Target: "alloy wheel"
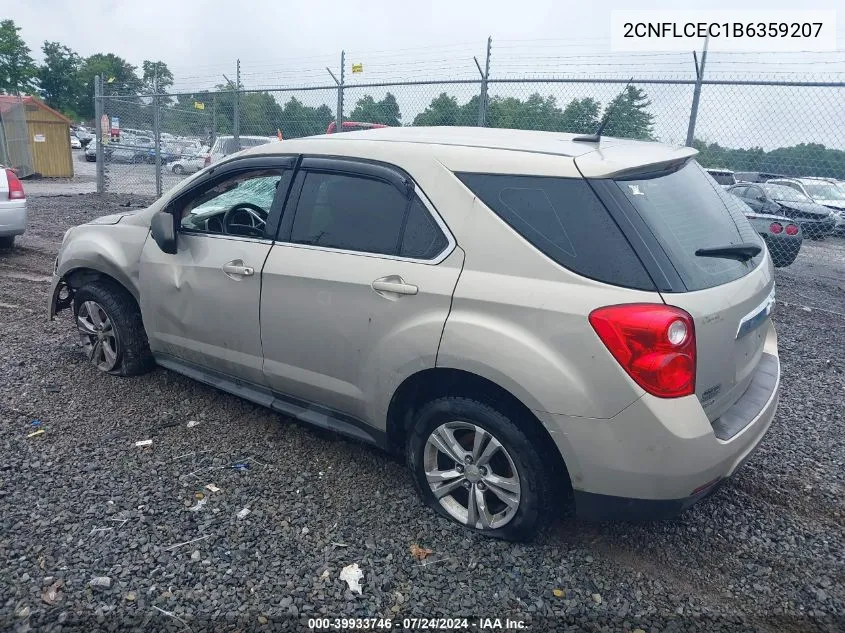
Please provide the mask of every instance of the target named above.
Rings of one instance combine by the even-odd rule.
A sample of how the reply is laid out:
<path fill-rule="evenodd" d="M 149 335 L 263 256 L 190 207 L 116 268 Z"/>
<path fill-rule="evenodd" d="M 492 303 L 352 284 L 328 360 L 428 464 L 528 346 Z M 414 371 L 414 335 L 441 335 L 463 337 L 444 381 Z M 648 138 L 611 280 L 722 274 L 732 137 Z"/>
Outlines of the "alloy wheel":
<path fill-rule="evenodd" d="M 482 427 L 467 422 L 453 421 L 442 424 L 431 432 L 426 442 L 423 459 L 423 467 L 431 492 L 448 514 L 461 523 L 477 529 L 488 530 L 500 528 L 512 520 L 520 506 L 521 490 L 520 478 L 513 460 L 499 440 Z"/>
<path fill-rule="evenodd" d="M 82 345 L 91 363 L 99 369 L 106 371 L 112 371 L 118 362 L 118 343 L 116 333 L 111 320 L 106 312 L 97 302 L 89 300 L 82 303 L 79 307 L 76 321 Z"/>

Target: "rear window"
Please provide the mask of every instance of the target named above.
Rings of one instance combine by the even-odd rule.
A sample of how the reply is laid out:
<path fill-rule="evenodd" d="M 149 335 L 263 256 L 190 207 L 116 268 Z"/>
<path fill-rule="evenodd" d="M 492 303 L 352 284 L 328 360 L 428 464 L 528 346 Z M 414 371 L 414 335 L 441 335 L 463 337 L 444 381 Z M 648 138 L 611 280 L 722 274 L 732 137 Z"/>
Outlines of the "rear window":
<path fill-rule="evenodd" d="M 762 253 L 745 263 L 729 259 L 694 255 L 697 249 L 744 243 L 753 243 L 763 246 L 757 234 L 744 215 L 745 204 L 718 186 L 694 160 L 688 162 L 680 169 L 667 175 L 644 179 L 618 180 L 617 184 L 659 240 L 682 280 L 688 291 L 700 290 L 724 284 L 743 277 L 756 267 L 762 259 Z"/>
<path fill-rule="evenodd" d="M 631 288 L 653 290 L 654 284 L 628 242 L 586 181 L 581 179 L 529 176 L 462 173 L 457 176 L 479 199 L 523 238 L 556 263 L 586 277 L 611 284 Z"/>

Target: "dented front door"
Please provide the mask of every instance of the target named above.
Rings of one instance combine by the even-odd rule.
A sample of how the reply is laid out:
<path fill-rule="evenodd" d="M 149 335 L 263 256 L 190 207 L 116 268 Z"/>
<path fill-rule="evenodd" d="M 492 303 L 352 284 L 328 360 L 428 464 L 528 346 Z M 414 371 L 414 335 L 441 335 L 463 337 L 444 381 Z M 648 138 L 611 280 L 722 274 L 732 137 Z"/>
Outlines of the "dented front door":
<path fill-rule="evenodd" d="M 259 322 L 260 288 L 261 269 L 271 247 L 271 240 L 225 235 L 179 233 L 177 254 L 163 254 L 153 239 L 147 239 L 142 253 L 139 280 L 142 314 L 151 349 L 155 355 L 163 354 L 258 384 L 265 384 Z"/>

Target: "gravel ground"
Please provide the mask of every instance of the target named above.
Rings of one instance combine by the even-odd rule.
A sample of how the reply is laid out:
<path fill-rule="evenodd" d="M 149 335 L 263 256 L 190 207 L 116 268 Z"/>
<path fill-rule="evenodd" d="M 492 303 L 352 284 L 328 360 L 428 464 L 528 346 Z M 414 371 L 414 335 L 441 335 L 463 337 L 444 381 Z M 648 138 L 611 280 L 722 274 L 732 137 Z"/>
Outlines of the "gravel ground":
<path fill-rule="evenodd" d="M 160 369 L 140 378 L 122 379 L 101 374 L 83 360 L 67 314 L 52 324 L 45 319 L 47 283 L 61 236 L 67 227 L 116 210 L 126 198 L 87 196 L 30 198 L 31 226 L 14 251 L 0 253 L 0 429 L 2 448 L 0 479 L 0 630 L 95 631 L 137 626 L 141 630 L 308 630 L 307 618 L 322 615 L 417 617 L 447 616 L 510 617 L 537 631 L 842 630 L 845 625 L 845 405 L 843 274 L 816 275 L 819 266 L 841 267 L 841 242 L 812 243 L 807 265 L 778 271 L 779 303 L 776 313 L 784 375 L 781 407 L 767 439 L 746 466 L 715 495 L 674 521 L 646 524 L 584 524 L 564 516 L 528 545 L 480 539 L 443 520 L 420 504 L 404 466 L 379 451 L 298 425 L 267 410 Z M 353 562 L 363 570 L 362 595 L 352 594 L 339 578 L 340 570 Z M 422 564 L 410 557 L 411 543 L 434 550 Z M 28 439 L 36 419 L 45 433 Z M 153 439 L 150 448 L 135 448 L 135 441 Z M 247 471 L 229 467 L 248 462 Z"/>

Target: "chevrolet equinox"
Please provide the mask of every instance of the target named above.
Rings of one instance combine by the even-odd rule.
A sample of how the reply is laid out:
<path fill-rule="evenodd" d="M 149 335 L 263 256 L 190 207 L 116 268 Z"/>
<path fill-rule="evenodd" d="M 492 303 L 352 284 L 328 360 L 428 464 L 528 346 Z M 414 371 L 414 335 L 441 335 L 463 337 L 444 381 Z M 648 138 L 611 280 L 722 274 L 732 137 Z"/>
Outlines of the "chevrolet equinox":
<path fill-rule="evenodd" d="M 385 128 L 272 143 L 238 153 L 193 175 L 146 209 L 107 216 L 67 231 L 58 256 L 49 299 L 50 316 L 71 308 L 83 347 L 94 367 L 119 376 L 139 375 L 156 364 L 315 425 L 403 454 L 424 500 L 439 513 L 471 529 L 502 538 L 528 538 L 568 491 L 578 516 L 596 519 L 671 517 L 713 491 L 747 459 L 769 428 L 777 406 L 780 376 L 776 336 L 770 316 L 774 303 L 773 265 L 765 246 L 743 215 L 744 203 L 725 192 L 696 162 L 694 149 L 652 143 L 519 130 L 421 127 Z"/>

